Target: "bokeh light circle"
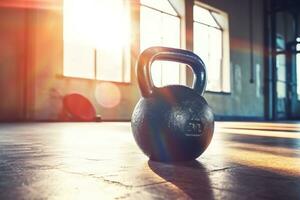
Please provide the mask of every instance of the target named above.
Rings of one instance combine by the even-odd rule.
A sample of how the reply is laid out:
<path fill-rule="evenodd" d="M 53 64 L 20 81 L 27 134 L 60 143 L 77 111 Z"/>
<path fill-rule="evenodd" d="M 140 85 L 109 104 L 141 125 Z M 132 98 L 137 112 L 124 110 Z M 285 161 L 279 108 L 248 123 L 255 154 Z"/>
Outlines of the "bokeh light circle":
<path fill-rule="evenodd" d="M 108 83 L 101 83 L 96 86 L 95 93 L 95 97 L 98 104 L 106 108 L 112 108 L 116 106 L 120 103 L 121 99 L 121 93 L 119 89 L 116 85 L 117 84 L 106 82 Z"/>

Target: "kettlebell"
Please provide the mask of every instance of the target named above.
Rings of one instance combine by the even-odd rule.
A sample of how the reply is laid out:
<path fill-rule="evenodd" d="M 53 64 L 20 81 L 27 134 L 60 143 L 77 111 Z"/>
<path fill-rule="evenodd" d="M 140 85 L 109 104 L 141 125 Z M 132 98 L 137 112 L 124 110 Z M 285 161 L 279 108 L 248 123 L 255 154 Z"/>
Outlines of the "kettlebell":
<path fill-rule="evenodd" d="M 163 162 L 170 162 L 194 160 L 203 153 L 208 146 L 212 138 L 214 129 L 214 117 L 211 109 L 203 97 L 206 84 L 206 72 L 204 63 L 197 55 L 190 51 L 179 49 L 163 47 L 150 47 L 142 52 L 138 59 L 136 69 L 138 84 L 142 96 L 135 108 L 132 115 L 131 125 L 134 138 L 137 144 L 140 148 L 151 160 Z M 171 85 L 160 87 L 155 86 L 151 77 L 151 64 L 156 60 L 162 60 L 182 63 L 188 65 L 193 71 L 194 75 L 193 88 L 180 85 Z"/>

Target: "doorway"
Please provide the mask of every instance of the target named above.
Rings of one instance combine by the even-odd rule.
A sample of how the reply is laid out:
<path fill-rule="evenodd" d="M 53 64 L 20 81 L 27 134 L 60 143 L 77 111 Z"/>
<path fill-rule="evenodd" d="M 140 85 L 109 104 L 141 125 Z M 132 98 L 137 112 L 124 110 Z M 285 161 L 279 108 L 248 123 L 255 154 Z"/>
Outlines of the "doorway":
<path fill-rule="evenodd" d="M 297 38 L 296 41 L 293 41 L 286 44 L 286 50 L 276 51 L 276 59 L 274 72 L 275 84 L 273 85 L 274 97 L 275 95 L 273 110 L 274 108 L 274 120 L 287 120 L 300 119 L 300 84 L 296 84 L 300 82 L 300 38 Z"/>
<path fill-rule="evenodd" d="M 300 28 L 299 24 L 300 20 L 300 2 L 279 0 L 275 1 L 269 0 L 264 0 L 265 12 L 265 45 L 266 49 L 265 64 L 266 65 L 265 72 L 265 119 L 270 120 L 300 120 Z"/>
<path fill-rule="evenodd" d="M 291 42 L 287 44 L 287 66 L 289 70 L 287 74 L 287 77 L 289 81 L 289 83 L 287 86 L 287 92 L 288 102 L 287 107 L 288 115 L 288 119 L 300 119 L 300 38 L 298 37 L 297 36 L 296 40 Z"/>

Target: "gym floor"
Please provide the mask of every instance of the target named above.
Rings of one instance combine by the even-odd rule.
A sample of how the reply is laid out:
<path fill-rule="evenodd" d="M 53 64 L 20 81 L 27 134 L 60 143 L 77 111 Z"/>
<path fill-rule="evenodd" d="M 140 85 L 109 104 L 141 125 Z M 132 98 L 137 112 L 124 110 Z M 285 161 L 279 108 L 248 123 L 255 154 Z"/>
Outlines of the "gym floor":
<path fill-rule="evenodd" d="M 217 122 L 213 140 L 208 149 L 195 161 L 186 163 L 166 164 L 149 161 L 136 145 L 130 130 L 130 123 L 104 123 L 16 123 L 0 124 L 0 199 L 145 199 L 278 199 L 300 199 L 300 124 L 294 123 L 267 123 Z"/>

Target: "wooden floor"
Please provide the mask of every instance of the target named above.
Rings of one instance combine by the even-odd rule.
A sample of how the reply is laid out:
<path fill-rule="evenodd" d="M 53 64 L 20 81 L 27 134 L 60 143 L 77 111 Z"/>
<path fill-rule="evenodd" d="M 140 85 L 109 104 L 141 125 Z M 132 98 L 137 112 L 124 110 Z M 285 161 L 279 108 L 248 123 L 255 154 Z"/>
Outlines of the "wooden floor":
<path fill-rule="evenodd" d="M 206 152 L 193 162 L 177 164 L 164 164 L 150 161 L 141 152 L 136 145 L 132 136 L 129 123 L 50 123 L 0 124 L 0 199 L 86 199 L 197 199 L 283 199 L 287 200 L 300 199 L 300 124 L 292 123 L 247 123 L 217 122 L 213 140 Z"/>

